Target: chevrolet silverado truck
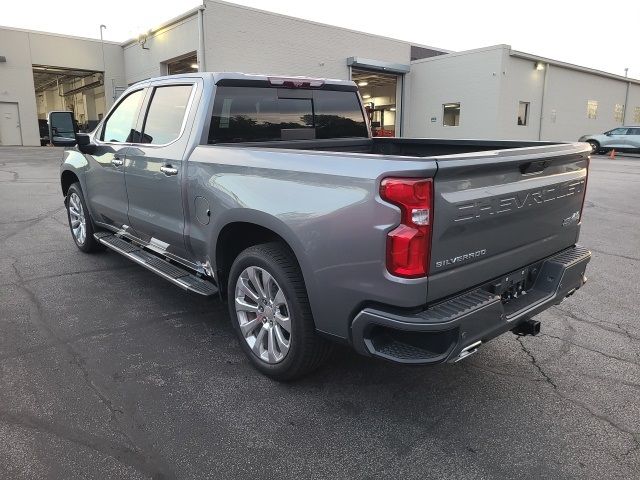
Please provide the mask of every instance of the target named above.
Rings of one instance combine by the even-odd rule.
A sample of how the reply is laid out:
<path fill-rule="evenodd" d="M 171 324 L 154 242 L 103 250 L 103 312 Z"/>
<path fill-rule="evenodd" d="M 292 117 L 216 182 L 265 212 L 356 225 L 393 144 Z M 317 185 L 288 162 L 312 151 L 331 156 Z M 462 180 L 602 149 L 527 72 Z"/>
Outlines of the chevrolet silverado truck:
<path fill-rule="evenodd" d="M 60 178 L 73 241 L 82 252 L 93 253 L 109 248 L 186 290 L 227 300 L 230 318 L 242 349 L 256 369 L 280 381 L 297 378 L 317 368 L 328 355 L 332 341 L 349 345 L 362 354 L 404 364 L 455 362 L 471 355 L 483 344 L 502 333 L 537 334 L 541 325 L 532 317 L 576 292 L 584 283 L 590 252 L 578 244 L 591 149 L 587 143 L 561 143 L 372 137 L 356 85 L 351 81 L 222 73 L 200 73 L 150 79 L 130 86 L 92 133 L 75 135 L 75 146 L 65 149 Z M 62 120 L 51 115 L 50 126 Z"/>

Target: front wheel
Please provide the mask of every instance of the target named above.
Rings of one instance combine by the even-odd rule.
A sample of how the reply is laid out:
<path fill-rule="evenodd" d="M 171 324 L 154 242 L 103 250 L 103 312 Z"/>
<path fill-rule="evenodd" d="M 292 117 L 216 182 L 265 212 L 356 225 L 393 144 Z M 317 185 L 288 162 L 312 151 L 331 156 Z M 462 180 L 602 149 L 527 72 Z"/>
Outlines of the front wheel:
<path fill-rule="evenodd" d="M 94 231 L 92 221 L 86 205 L 80 184 L 76 182 L 69 187 L 65 201 L 67 212 L 69 225 L 73 239 L 77 247 L 82 251 L 86 253 L 91 253 L 104 250 L 104 246 L 95 239 L 93 235 Z"/>
<path fill-rule="evenodd" d="M 317 335 L 302 275 L 292 254 L 280 243 L 270 243 L 251 247 L 241 252 L 232 265 L 228 281 L 228 293 L 229 313 L 242 349 L 254 366 L 263 373 L 277 380 L 292 380 L 303 376 L 318 368 L 328 354 L 330 348 L 328 342 Z"/>
<path fill-rule="evenodd" d="M 594 154 L 597 154 L 600 150 L 600 143 L 594 140 L 590 140 L 586 142 L 591 146 L 593 155 Z"/>

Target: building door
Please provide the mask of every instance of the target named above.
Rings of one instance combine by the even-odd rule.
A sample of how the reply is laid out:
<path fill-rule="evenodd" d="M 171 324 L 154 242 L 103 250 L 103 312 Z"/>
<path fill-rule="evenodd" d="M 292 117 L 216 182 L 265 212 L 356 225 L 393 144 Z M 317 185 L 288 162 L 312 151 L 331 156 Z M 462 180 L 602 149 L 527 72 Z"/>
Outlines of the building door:
<path fill-rule="evenodd" d="M 7 146 L 17 145 L 21 147 L 22 143 L 21 128 L 19 116 L 18 104 L 14 103 L 0 102 L 0 145 Z"/>
<path fill-rule="evenodd" d="M 358 85 L 370 122 L 373 136 L 380 136 L 391 137 L 400 135 L 400 122 L 397 114 L 399 109 L 399 94 L 401 83 L 399 75 L 383 73 L 353 68 L 351 75 L 352 80 Z"/>

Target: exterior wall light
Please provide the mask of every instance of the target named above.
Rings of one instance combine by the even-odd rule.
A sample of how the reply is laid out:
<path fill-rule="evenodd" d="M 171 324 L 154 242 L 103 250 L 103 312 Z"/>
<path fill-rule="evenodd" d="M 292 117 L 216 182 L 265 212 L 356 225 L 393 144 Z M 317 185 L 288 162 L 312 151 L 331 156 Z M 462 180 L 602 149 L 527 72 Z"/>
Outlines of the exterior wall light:
<path fill-rule="evenodd" d="M 536 70 L 541 71 L 545 69 L 545 64 L 542 62 L 539 61 L 534 64 Z"/>
<path fill-rule="evenodd" d="M 138 36 L 138 42 L 144 50 L 149 50 L 149 47 L 146 46 L 146 43 L 148 39 L 149 33 L 143 33 Z"/>

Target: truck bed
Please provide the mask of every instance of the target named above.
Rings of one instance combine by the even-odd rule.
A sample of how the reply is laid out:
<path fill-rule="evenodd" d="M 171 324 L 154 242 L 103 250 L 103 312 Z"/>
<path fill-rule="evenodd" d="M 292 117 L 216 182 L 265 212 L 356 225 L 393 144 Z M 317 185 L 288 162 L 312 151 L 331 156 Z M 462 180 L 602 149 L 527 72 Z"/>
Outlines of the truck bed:
<path fill-rule="evenodd" d="M 359 153 L 414 157 L 426 157 L 448 155 L 465 154 L 475 152 L 553 145 L 558 143 L 535 141 L 508 141 L 467 139 L 463 140 L 441 139 L 388 138 L 380 137 L 369 138 L 314 140 L 275 141 L 263 142 L 249 142 L 226 144 L 216 144 L 237 147 L 270 148 L 320 151 L 327 151 L 347 153 Z"/>

